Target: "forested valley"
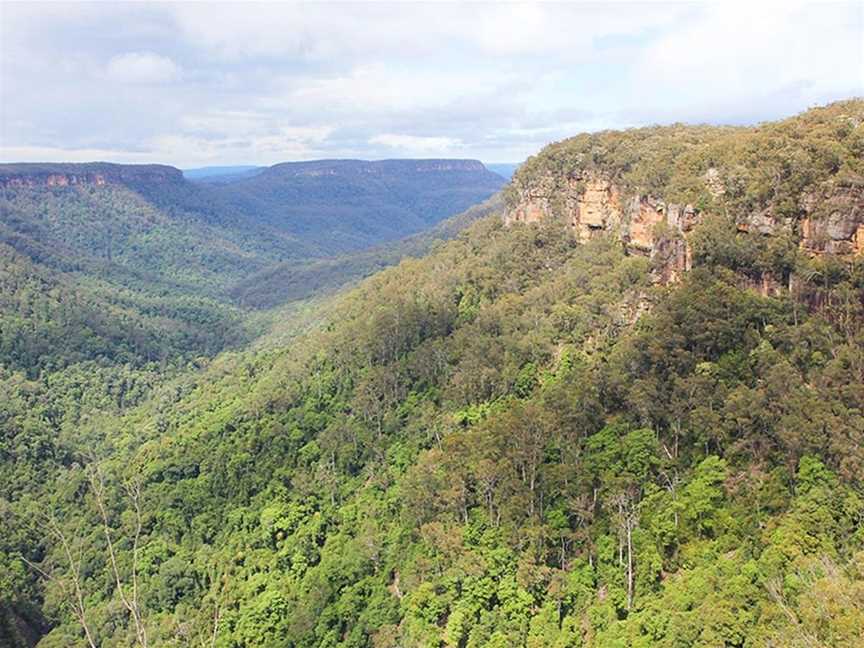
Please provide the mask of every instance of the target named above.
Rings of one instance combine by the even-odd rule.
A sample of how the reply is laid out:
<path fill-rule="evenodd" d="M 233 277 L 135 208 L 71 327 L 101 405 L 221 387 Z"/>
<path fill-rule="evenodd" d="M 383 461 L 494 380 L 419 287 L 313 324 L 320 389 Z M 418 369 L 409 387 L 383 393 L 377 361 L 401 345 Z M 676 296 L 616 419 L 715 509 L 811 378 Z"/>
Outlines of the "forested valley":
<path fill-rule="evenodd" d="M 376 200 L 358 221 L 336 209 L 311 236 L 315 211 L 280 216 L 279 201 L 298 202 L 301 193 L 323 211 L 320 169 L 285 189 L 295 166 L 207 185 L 182 181 L 53 187 L 3 186 L 0 223 L 0 645 L 43 648 L 136 646 L 301 647 L 843 647 L 864 643 L 864 104 L 851 99 L 758 127 L 669 126 L 585 134 L 551 145 L 521 165 L 501 194 L 482 204 L 502 183 L 478 191 L 474 174 L 452 190 L 433 182 L 406 229 Z M 374 191 L 353 176 L 342 185 L 353 196 L 421 193 L 403 184 Z"/>

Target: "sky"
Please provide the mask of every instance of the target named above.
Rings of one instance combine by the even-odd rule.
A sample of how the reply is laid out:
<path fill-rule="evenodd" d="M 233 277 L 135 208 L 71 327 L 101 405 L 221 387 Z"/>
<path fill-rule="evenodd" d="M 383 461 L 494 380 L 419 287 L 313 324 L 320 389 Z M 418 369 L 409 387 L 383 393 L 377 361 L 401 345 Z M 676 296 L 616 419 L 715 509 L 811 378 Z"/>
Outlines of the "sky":
<path fill-rule="evenodd" d="M 102 161 L 170 164 L 183 168 L 212 165 L 271 164 L 282 161 L 334 158 L 456 157 L 515 163 L 539 151 L 546 144 L 581 132 L 676 122 L 747 124 L 784 117 L 833 100 L 864 95 L 864 2 L 626 2 L 540 4 L 390 3 L 19 3 L 0 0 L 0 161 Z"/>

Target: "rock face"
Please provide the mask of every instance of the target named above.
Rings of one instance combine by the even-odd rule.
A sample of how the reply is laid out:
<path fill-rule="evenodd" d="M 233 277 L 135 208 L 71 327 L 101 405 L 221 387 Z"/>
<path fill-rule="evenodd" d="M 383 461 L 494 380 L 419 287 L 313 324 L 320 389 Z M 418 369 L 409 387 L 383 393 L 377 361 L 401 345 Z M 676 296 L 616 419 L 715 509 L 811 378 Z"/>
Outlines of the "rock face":
<path fill-rule="evenodd" d="M 807 205 L 810 209 L 807 217 L 801 221 L 802 248 L 813 254 L 825 253 L 841 255 L 864 254 L 864 187 L 858 186 L 849 188 L 827 195 L 808 198 Z"/>
<path fill-rule="evenodd" d="M 371 161 L 343 159 L 319 160 L 304 162 L 289 162 L 277 164 L 264 170 L 264 174 L 287 176 L 305 176 L 309 177 L 324 176 L 390 175 L 396 174 L 437 173 L 455 172 L 487 175 L 491 173 L 480 161 L 467 159 L 402 159 Z"/>
<path fill-rule="evenodd" d="M 505 223 L 533 223 L 549 217 L 562 218 L 569 223 L 580 240 L 587 240 L 601 233 L 616 234 L 630 253 L 645 255 L 652 259 L 656 278 L 661 283 L 675 282 L 692 267 L 692 253 L 687 236 L 704 216 L 691 205 L 669 203 L 649 195 L 637 195 L 627 198 L 622 189 L 609 180 L 587 172 L 575 171 L 561 178 L 548 174 L 528 182 L 516 180 L 511 186 L 510 207 L 505 216 Z M 785 231 L 798 234 L 802 250 L 814 255 L 826 253 L 844 255 L 864 253 L 864 187 L 845 187 L 832 190 L 828 195 L 803 197 L 801 201 L 804 217 L 798 221 L 774 217 L 769 210 L 746 215 L 737 222 L 738 230 L 768 236 Z M 716 197 L 726 192 L 715 170 L 709 169 L 704 178 L 708 191 Z M 772 276 L 760 277 L 754 286 L 764 294 L 772 294 L 781 289 L 780 283 Z"/>
<path fill-rule="evenodd" d="M 569 223 L 580 240 L 587 240 L 602 233 L 610 232 L 617 234 L 630 252 L 647 256 L 654 260 L 658 278 L 665 283 L 677 280 L 681 273 L 691 269 L 692 256 L 685 236 L 700 219 L 693 206 L 667 203 L 650 196 L 637 196 L 627 199 L 619 188 L 609 180 L 586 173 L 574 173 L 561 182 L 549 175 L 529 187 L 516 186 L 518 200 L 505 216 L 505 222 L 537 222 L 548 217 L 562 217 Z"/>
<path fill-rule="evenodd" d="M 96 163 L 74 164 L 58 163 L 56 164 L 0 164 L 0 187 L 5 188 L 63 187 L 76 186 L 101 186 L 109 184 L 122 184 L 127 185 L 183 182 L 183 176 L 181 170 L 165 165 L 121 165 L 105 163 Z"/>

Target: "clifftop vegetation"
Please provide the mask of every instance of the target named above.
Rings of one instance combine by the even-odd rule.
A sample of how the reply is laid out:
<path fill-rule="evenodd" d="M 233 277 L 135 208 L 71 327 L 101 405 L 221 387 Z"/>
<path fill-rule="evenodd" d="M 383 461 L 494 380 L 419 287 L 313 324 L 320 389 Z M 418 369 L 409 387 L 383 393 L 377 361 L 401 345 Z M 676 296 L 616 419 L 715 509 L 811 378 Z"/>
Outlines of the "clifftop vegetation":
<path fill-rule="evenodd" d="M 802 201 L 812 195 L 820 197 L 825 190 L 847 185 L 862 186 L 864 178 L 864 99 L 852 99 L 813 109 L 794 117 L 753 127 L 726 127 L 677 125 L 583 134 L 551 145 L 525 162 L 516 173 L 514 185 L 528 185 L 542 175 L 562 176 L 577 169 L 600 174 L 632 192 L 637 192 L 680 204 L 691 204 L 704 211 L 741 216 L 768 209 L 779 218 L 801 216 Z M 512 189 L 507 195 L 511 202 L 517 196 Z M 705 182 L 708 171 L 713 169 L 711 182 Z"/>

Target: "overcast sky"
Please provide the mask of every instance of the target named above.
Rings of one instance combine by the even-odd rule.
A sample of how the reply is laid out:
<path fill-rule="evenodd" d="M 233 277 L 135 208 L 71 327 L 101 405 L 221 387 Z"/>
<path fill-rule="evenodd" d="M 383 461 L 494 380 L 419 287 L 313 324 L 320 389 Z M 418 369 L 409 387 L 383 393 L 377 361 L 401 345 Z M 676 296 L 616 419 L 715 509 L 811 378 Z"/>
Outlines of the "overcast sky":
<path fill-rule="evenodd" d="M 744 3 L 408 4 L 286 4 L 0 3 L 0 158 L 4 161 L 70 161 L 161 162 L 183 167 L 223 164 L 261 164 L 318 158 L 469 157 L 491 162 L 520 161 L 550 142 L 584 131 L 673 122 L 751 123 L 790 115 L 817 104 L 864 94 L 864 2 L 764 4 L 754 0 Z"/>

